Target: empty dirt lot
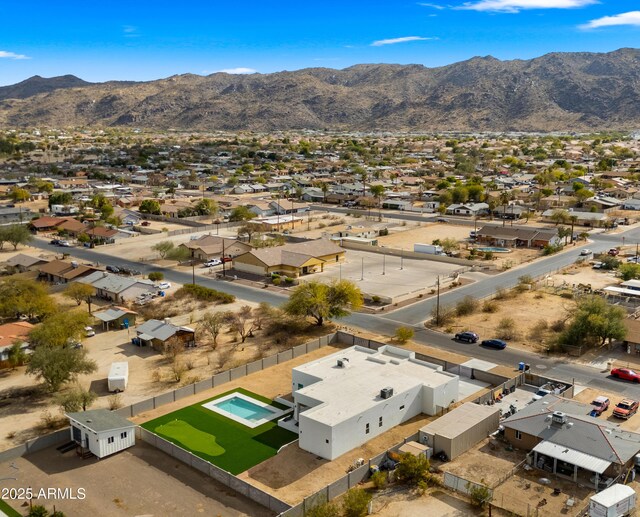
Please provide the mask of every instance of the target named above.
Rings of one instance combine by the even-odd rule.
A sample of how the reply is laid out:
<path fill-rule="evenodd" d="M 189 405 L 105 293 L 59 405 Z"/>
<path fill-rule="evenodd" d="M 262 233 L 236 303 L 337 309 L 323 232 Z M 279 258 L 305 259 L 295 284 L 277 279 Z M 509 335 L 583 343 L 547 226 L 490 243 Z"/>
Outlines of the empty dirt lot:
<path fill-rule="evenodd" d="M 75 494 L 79 488 L 85 489 L 86 497 L 82 500 L 33 500 L 33 504 L 42 504 L 51 510 L 54 506 L 67 515 L 125 517 L 137 515 L 156 516 L 180 516 L 191 517 L 197 515 L 235 517 L 268 517 L 274 513 L 230 490 L 203 474 L 143 442 L 139 442 L 136 446 L 101 460 L 94 458 L 83 460 L 72 451 L 63 455 L 53 448 L 24 457 L 0 465 L 4 488 L 22 488 L 31 487 L 35 491 L 52 487 L 64 489 L 69 487 Z M 22 511 L 21 502 L 11 502 L 15 509 Z"/>

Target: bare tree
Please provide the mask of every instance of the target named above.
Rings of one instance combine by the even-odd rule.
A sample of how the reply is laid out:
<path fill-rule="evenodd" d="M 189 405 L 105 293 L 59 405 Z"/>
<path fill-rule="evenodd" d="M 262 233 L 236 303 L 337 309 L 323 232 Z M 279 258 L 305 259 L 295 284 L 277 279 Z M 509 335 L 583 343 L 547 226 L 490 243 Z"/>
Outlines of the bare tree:
<path fill-rule="evenodd" d="M 230 321 L 230 312 L 206 312 L 203 316 L 199 326 L 200 331 L 210 335 L 213 340 L 212 348 L 215 350 L 217 346 L 217 340 L 225 325 L 227 325 Z"/>
<path fill-rule="evenodd" d="M 253 309 L 249 306 L 242 306 L 240 310 L 231 316 L 230 325 L 230 329 L 240 335 L 241 343 L 245 342 L 247 337 L 253 337 L 253 333 L 257 328 L 253 314 Z"/>

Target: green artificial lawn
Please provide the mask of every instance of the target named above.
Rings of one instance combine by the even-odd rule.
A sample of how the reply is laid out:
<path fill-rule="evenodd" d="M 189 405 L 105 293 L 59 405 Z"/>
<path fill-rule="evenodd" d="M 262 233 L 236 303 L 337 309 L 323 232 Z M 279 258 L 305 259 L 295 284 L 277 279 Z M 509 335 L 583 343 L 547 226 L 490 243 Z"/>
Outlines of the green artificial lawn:
<path fill-rule="evenodd" d="M 210 456 L 218 456 L 225 453 L 225 449 L 217 444 L 215 436 L 206 432 L 201 431 L 186 422 L 177 419 L 155 428 L 155 432 L 163 437 L 173 439 L 175 442 L 183 444 L 184 448 Z"/>
<path fill-rule="evenodd" d="M 8 503 L 1 499 L 0 500 L 0 510 L 10 517 L 21 517 L 21 514 L 10 506 Z"/>
<path fill-rule="evenodd" d="M 283 410 L 287 407 L 244 389 L 237 388 L 142 424 L 142 427 L 191 452 L 195 455 L 235 475 L 241 473 L 275 455 L 282 446 L 297 439 L 297 435 L 278 426 L 275 420 L 252 429 L 203 407 L 203 404 L 235 392 L 239 392 Z M 182 423 L 176 424 L 176 420 Z"/>

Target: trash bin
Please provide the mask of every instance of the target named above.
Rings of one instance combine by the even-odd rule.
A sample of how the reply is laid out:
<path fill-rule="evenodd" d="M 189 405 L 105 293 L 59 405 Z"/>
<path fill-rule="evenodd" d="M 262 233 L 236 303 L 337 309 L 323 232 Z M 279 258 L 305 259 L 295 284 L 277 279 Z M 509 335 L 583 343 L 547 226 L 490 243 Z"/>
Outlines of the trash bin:
<path fill-rule="evenodd" d="M 525 372 L 530 370 L 530 364 L 525 364 L 524 372 L 525 370 Z"/>
<path fill-rule="evenodd" d="M 525 371 L 525 362 L 520 362 L 518 366 L 518 370 L 521 371 Z"/>

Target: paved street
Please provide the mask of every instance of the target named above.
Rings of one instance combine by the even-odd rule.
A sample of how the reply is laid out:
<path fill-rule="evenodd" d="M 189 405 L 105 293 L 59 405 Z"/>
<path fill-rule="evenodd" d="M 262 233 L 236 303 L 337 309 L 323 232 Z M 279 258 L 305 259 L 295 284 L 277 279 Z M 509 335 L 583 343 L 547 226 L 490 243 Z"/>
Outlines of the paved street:
<path fill-rule="evenodd" d="M 620 393 L 626 396 L 640 398 L 640 386 L 614 380 L 596 368 L 570 362 L 565 359 L 524 352 L 516 349 L 508 349 L 500 351 L 485 349 L 479 346 L 455 342 L 447 335 L 425 329 L 422 323 L 428 317 L 435 302 L 433 298 L 397 310 L 382 316 L 356 313 L 339 321 L 344 324 L 384 335 L 392 335 L 397 327 L 403 325 L 413 325 L 416 331 L 414 341 L 499 364 L 514 366 L 523 361 L 531 365 L 532 371 L 567 381 L 574 380 L 579 384 Z M 538 276 L 558 269 L 574 262 L 579 255 L 579 250 L 587 246 L 594 251 L 600 251 L 622 242 L 623 235 L 627 244 L 640 240 L 640 228 L 635 228 L 624 233 L 594 235 L 591 243 L 473 283 L 441 296 L 441 303 L 454 303 L 466 295 L 487 296 L 499 286 L 508 287 L 517 283 L 518 277 L 525 275 Z M 191 283 L 191 273 L 176 271 L 122 259 L 109 254 L 110 248 L 104 247 L 104 251 L 82 248 L 68 248 L 63 250 L 84 261 L 105 264 L 116 264 L 138 269 L 145 273 L 151 270 L 162 270 L 167 280 L 178 283 Z M 275 292 L 251 287 L 235 282 L 224 281 L 198 276 L 198 283 L 227 292 L 243 299 L 256 303 L 264 301 L 278 306 L 286 300 L 286 296 Z M 59 254 L 60 248 L 50 245 L 46 240 L 36 238 L 31 245 Z"/>

